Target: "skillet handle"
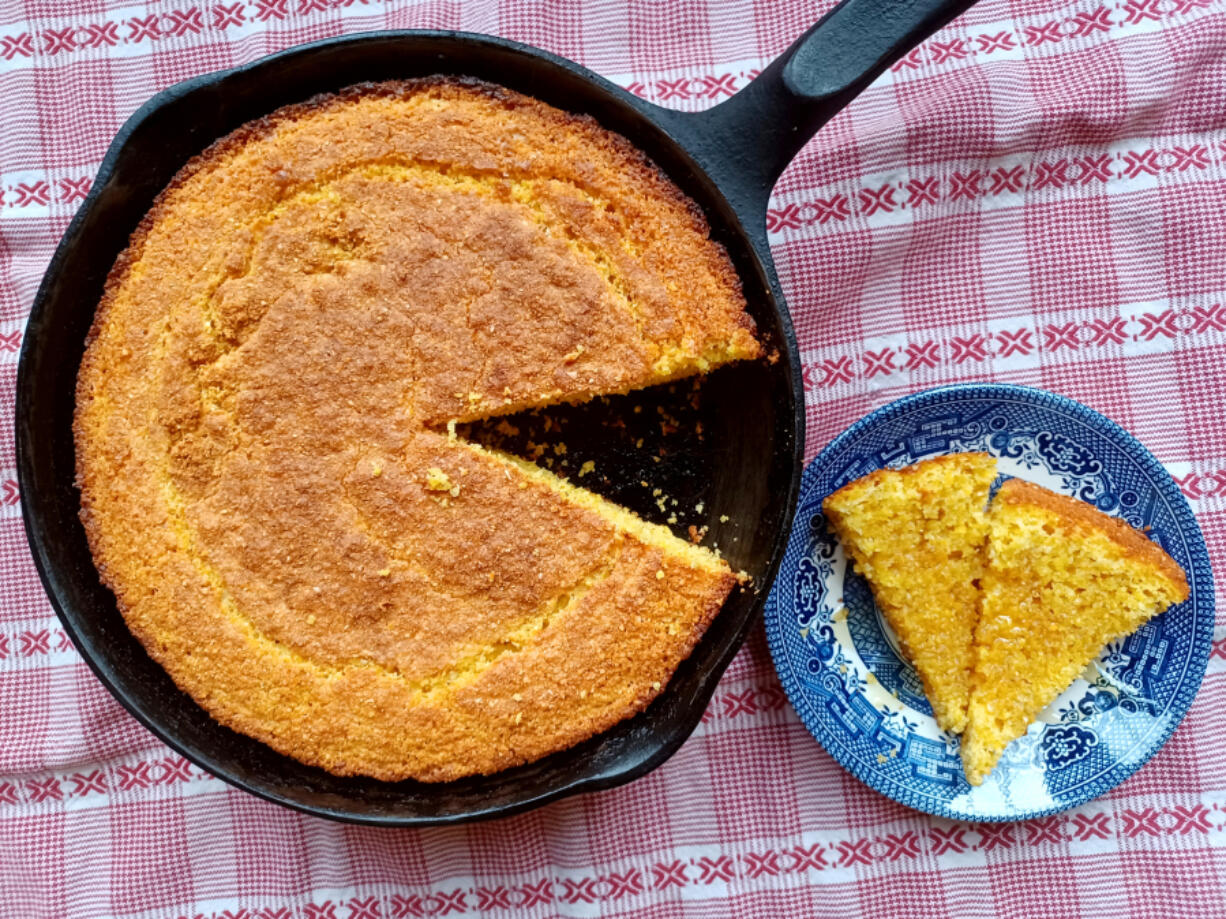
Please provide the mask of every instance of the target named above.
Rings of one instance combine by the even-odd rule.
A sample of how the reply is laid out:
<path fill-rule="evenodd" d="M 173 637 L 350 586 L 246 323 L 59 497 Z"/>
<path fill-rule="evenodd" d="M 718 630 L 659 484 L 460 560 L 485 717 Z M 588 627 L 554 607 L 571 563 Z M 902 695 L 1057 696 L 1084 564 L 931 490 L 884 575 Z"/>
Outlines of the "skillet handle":
<path fill-rule="evenodd" d="M 730 99 L 699 114 L 678 116 L 676 128 L 712 175 L 743 220 L 764 218 L 769 194 L 779 175 L 813 134 L 885 70 L 923 40 L 972 5 L 975 0 L 844 0 L 778 57 L 760 75 Z"/>

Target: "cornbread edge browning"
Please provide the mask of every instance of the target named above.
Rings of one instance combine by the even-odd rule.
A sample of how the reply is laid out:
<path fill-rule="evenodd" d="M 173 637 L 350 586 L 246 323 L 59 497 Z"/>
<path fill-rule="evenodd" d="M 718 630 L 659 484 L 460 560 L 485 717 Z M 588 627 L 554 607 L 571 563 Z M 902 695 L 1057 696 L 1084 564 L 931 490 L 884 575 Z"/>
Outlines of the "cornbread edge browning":
<path fill-rule="evenodd" d="M 1002 484 L 993 502 L 1041 508 L 1063 517 L 1074 530 L 1087 527 L 1100 532 L 1121 548 L 1128 558 L 1154 567 L 1175 585 L 1180 585 L 1184 600 L 1189 590 L 1184 570 L 1160 546 L 1123 520 L 1100 511 L 1088 503 L 1058 493 L 1021 479 L 1013 478 Z"/>
<path fill-rule="evenodd" d="M 737 580 L 724 561 L 599 499 L 436 431 L 441 424 L 638 388 L 760 354 L 735 273 L 697 209 L 629 143 L 586 119 L 483 83 L 435 79 L 359 87 L 281 110 L 224 138 L 187 165 L 155 203 L 110 274 L 79 371 L 74 429 L 82 519 L 99 572 L 135 635 L 172 677 L 220 722 L 332 773 L 440 781 L 503 769 L 573 745 L 644 709 L 695 645 Z M 514 128 L 495 139 L 481 129 L 500 118 Z M 442 493 L 429 484 L 432 469 L 453 485 Z"/>

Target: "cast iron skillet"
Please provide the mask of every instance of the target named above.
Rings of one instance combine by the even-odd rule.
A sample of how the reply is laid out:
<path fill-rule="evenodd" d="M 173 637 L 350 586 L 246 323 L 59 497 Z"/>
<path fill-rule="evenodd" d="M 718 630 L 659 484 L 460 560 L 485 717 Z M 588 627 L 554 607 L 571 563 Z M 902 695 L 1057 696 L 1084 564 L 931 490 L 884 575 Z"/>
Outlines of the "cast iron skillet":
<path fill-rule="evenodd" d="M 643 775 L 668 758 L 696 726 L 722 673 L 759 612 L 788 536 L 802 463 L 804 417 L 799 352 L 769 253 L 764 218 L 769 193 L 778 175 L 815 131 L 902 54 L 970 5 L 973 0 L 848 0 L 833 10 L 736 96 L 702 114 L 681 114 L 651 105 L 569 61 L 520 44 L 491 37 L 443 32 L 372 32 L 303 45 L 234 70 L 200 76 L 160 92 L 129 119 L 111 145 L 94 184 L 54 255 L 32 308 L 20 358 L 16 426 L 17 462 L 28 539 L 46 590 L 77 649 L 119 701 L 166 743 L 209 772 L 261 797 L 321 816 L 379 825 L 443 824 L 514 813 L 572 793 L 611 787 Z M 735 565 L 754 575 L 756 590 L 734 593 L 691 658 L 648 711 L 575 748 L 500 774 L 437 785 L 334 777 L 220 726 L 175 686 L 128 632 L 110 592 L 100 585 L 78 516 L 72 431 L 75 380 L 85 337 L 108 270 L 155 197 L 184 163 L 218 137 L 278 107 L 356 83 L 435 74 L 465 75 L 501 84 L 570 111 L 589 114 L 645 151 L 706 212 L 714 237 L 726 247 L 739 273 L 752 314 L 777 361 L 725 368 L 707 379 L 698 411 L 706 434 L 671 442 L 661 463 L 644 463 L 642 454 L 620 449 L 607 428 L 578 412 L 571 434 L 596 454 L 617 453 L 600 490 L 659 520 L 654 503 L 635 491 L 643 475 L 703 501 L 711 536 Z"/>

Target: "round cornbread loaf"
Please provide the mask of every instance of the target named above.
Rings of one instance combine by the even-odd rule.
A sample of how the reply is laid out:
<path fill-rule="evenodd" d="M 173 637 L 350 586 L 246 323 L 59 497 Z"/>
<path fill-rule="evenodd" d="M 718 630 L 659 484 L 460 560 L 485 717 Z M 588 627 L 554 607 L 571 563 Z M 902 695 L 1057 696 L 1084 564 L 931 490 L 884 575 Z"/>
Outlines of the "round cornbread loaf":
<path fill-rule="evenodd" d="M 333 773 L 442 781 L 522 764 L 586 739 L 647 706 L 696 643 L 737 580 L 725 561 L 539 469 L 455 438 L 449 423 L 636 389 L 760 354 L 734 270 L 695 207 L 626 141 L 586 120 L 485 83 L 436 79 L 358 87 L 279 111 L 222 139 L 185 167 L 156 202 L 111 273 L 79 373 L 75 429 L 82 518 L 98 568 L 133 632 L 173 679 L 218 721 Z"/>

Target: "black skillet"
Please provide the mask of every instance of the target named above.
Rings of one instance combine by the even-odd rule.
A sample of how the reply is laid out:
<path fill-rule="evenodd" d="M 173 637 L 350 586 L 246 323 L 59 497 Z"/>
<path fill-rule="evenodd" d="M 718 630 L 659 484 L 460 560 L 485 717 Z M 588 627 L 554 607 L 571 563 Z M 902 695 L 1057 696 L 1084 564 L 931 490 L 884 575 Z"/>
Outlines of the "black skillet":
<path fill-rule="evenodd" d="M 207 771 L 264 798 L 325 817 L 386 826 L 429 825 L 511 814 L 575 792 L 612 787 L 645 774 L 670 756 L 697 725 L 718 681 L 759 613 L 788 536 L 803 458 L 804 402 L 796 340 L 770 257 L 764 219 L 769 192 L 780 173 L 812 134 L 900 56 L 970 5 L 973 0 L 848 0 L 833 10 L 736 96 L 706 112 L 685 115 L 649 104 L 568 60 L 499 38 L 444 32 L 372 32 L 303 45 L 234 70 L 209 74 L 175 85 L 151 99 L 124 125 L 108 151 L 94 184 L 54 255 L 31 311 L 20 359 L 16 419 L 17 463 L 28 539 L 47 592 L 76 648 L 120 702 L 161 739 Z M 637 450 L 626 449 L 626 429 L 601 422 L 611 414 L 639 419 L 625 403 L 570 411 L 567 439 L 603 461 L 589 484 L 656 520 L 680 511 L 679 524 L 704 523 L 732 563 L 754 575 L 756 589 L 734 593 L 695 652 L 646 712 L 575 748 L 496 775 L 436 785 L 336 777 L 278 754 L 260 743 L 221 727 L 175 686 L 127 631 L 111 594 L 100 585 L 78 517 L 71 428 L 75 379 L 85 338 L 105 277 L 152 200 L 184 163 L 218 137 L 278 107 L 356 83 L 435 74 L 465 75 L 501 84 L 570 111 L 589 114 L 645 151 L 707 214 L 713 237 L 726 247 L 739 272 L 751 312 L 777 361 L 725 368 L 707 378 L 695 409 L 685 392 L 652 391 L 635 397 L 648 415 L 692 413 L 670 438 Z M 684 501 L 662 508 L 638 483 L 647 477 Z"/>

